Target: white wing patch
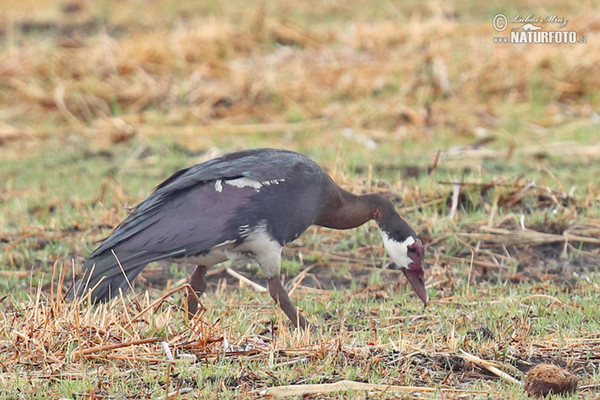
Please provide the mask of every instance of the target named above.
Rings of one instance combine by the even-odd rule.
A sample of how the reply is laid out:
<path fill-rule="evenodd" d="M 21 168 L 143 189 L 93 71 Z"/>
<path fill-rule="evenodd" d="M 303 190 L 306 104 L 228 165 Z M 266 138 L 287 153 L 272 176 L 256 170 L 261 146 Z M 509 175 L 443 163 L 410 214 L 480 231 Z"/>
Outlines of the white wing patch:
<path fill-rule="evenodd" d="M 225 183 L 231 186 L 238 187 L 238 188 L 251 187 L 257 190 L 257 191 L 263 186 L 261 182 L 244 177 L 240 177 L 242 178 L 238 178 L 230 180 L 226 180 Z"/>
<path fill-rule="evenodd" d="M 258 181 L 245 177 L 233 179 L 227 180 L 219 180 L 215 181 L 215 190 L 220 193 L 222 192 L 223 188 L 223 183 L 235 187 L 240 188 L 249 187 L 254 188 L 258 193 L 263 186 L 278 185 L 283 182 L 286 182 L 284 178 L 262 181 Z"/>
<path fill-rule="evenodd" d="M 277 185 L 280 183 L 285 182 L 285 179 L 281 178 L 282 179 L 278 179 L 263 181 L 260 183 L 263 185 L 267 185 L 267 186 L 272 184 Z"/>
<path fill-rule="evenodd" d="M 238 232 L 241 237 L 245 238 L 249 236 L 252 232 L 250 225 L 246 224 L 238 227 Z"/>
<path fill-rule="evenodd" d="M 215 190 L 220 193 L 221 191 L 222 193 L 222 182 L 221 180 L 217 180 L 216 182 L 215 180 Z"/>
<path fill-rule="evenodd" d="M 412 261 L 408 255 L 408 247 L 414 243 L 415 239 L 411 236 L 410 236 L 402 242 L 399 242 L 389 237 L 387 233 L 380 229 L 381 236 L 386 250 L 390 256 L 393 262 L 399 267 L 403 268 L 407 268 Z"/>

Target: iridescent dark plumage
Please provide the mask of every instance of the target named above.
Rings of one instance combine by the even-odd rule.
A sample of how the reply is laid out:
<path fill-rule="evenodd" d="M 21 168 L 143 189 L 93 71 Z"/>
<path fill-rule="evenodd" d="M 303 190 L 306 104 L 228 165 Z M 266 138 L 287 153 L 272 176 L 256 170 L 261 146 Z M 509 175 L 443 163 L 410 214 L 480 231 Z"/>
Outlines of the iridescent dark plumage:
<path fill-rule="evenodd" d="M 208 267 L 228 259 L 249 255 L 257 260 L 269 280 L 269 289 L 272 296 L 296 325 L 305 326 L 306 322 L 292 304 L 279 279 L 282 246 L 295 239 L 312 224 L 339 229 L 353 228 L 373 219 L 378 223 L 385 246 L 394 262 L 403 270 L 423 302 L 428 302 L 423 281 L 423 247 L 414 232 L 396 212 L 390 202 L 378 194 L 354 195 L 340 188 L 315 162 L 300 154 L 284 150 L 266 149 L 255 149 L 229 154 L 177 172 L 158 186 L 155 191 L 132 212 L 86 260 L 81 277 L 75 282 L 72 295 L 80 297 L 93 287 L 92 300 L 104 300 L 114 295 L 139 273 L 150 262 L 165 259 L 199 265 L 191 278 L 192 287 L 201 293 L 207 287 L 203 277 Z M 192 299 L 190 309 L 195 312 L 197 305 Z"/>

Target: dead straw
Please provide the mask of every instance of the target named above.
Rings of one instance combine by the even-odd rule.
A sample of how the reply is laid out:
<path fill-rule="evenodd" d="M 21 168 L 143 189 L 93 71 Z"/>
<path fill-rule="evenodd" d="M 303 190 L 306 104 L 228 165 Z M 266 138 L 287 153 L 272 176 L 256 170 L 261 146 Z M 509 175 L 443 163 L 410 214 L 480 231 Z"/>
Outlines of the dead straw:
<path fill-rule="evenodd" d="M 344 380 L 334 383 L 294 385 L 290 385 L 271 387 L 258 393 L 263 396 L 272 396 L 281 398 L 292 396 L 305 396 L 313 394 L 325 394 L 342 391 L 366 391 L 391 392 L 442 392 L 471 394 L 486 393 L 483 391 L 425 387 L 372 384 L 347 380 Z"/>
<path fill-rule="evenodd" d="M 502 371 L 493 363 L 489 361 L 484 360 L 465 351 L 463 349 L 459 349 L 464 359 L 486 369 L 496 375 L 512 383 L 523 386 L 523 383 L 506 373 Z"/>

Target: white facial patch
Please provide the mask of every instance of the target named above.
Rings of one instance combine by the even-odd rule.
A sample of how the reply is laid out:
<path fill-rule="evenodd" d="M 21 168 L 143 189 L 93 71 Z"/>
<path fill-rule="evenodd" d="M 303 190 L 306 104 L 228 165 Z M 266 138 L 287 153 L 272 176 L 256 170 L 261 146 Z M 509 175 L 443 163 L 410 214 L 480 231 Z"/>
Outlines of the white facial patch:
<path fill-rule="evenodd" d="M 380 229 L 381 236 L 386 250 L 390 256 L 393 262 L 399 267 L 404 268 L 408 268 L 408 266 L 412 261 L 408 255 L 408 247 L 414 243 L 415 243 L 415 239 L 411 236 L 410 236 L 402 242 L 399 242 L 389 237 L 387 233 Z"/>
<path fill-rule="evenodd" d="M 222 193 L 222 182 L 221 180 L 217 180 L 216 182 L 215 180 L 215 190 L 220 193 L 221 191 Z"/>

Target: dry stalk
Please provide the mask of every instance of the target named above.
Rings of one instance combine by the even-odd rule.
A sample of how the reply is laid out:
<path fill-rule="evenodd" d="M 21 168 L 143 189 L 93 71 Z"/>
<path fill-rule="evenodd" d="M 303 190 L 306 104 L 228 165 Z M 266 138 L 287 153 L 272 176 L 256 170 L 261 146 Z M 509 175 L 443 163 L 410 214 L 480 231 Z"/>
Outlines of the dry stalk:
<path fill-rule="evenodd" d="M 464 359 L 482 367 L 486 369 L 496 375 L 512 383 L 519 385 L 523 385 L 523 383 L 497 368 L 492 362 L 484 360 L 471 354 L 467 352 L 462 349 L 459 349 Z"/>
<path fill-rule="evenodd" d="M 130 342 L 118 343 L 109 345 L 105 345 L 84 349 L 75 350 L 75 354 L 85 355 L 102 351 L 111 350 L 126 347 L 146 344 L 158 342 L 162 340 L 161 338 L 150 338 L 146 339 L 143 339 L 131 341 Z"/>
<path fill-rule="evenodd" d="M 434 392 L 439 391 L 443 392 L 472 394 L 485 393 L 484 391 L 472 390 L 467 390 L 425 387 L 388 385 L 378 384 L 372 384 L 347 380 L 343 380 L 335 383 L 292 385 L 272 387 L 258 393 L 263 396 L 285 397 L 294 396 L 304 396 L 312 394 L 324 394 L 342 391 L 354 391 L 358 390 L 363 391 L 394 392 Z"/>
<path fill-rule="evenodd" d="M 250 286 L 255 290 L 262 293 L 268 291 L 267 289 L 260 285 L 254 282 L 240 274 L 230 268 L 226 268 L 226 272 L 237 279 L 241 282 Z"/>

